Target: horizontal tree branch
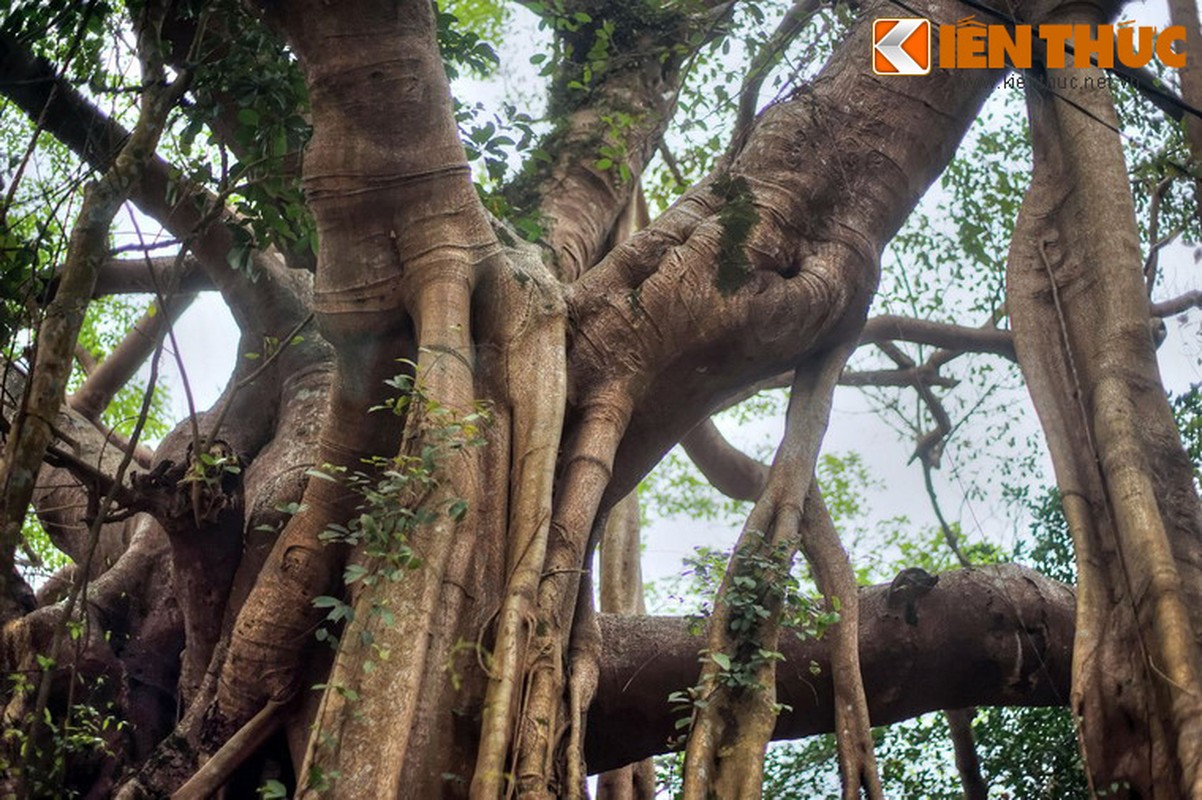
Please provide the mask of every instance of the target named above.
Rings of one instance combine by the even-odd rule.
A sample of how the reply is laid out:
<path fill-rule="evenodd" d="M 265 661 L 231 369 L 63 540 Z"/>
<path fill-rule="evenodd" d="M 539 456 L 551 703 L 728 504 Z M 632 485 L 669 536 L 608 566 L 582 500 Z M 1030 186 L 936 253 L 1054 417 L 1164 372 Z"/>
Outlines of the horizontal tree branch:
<path fill-rule="evenodd" d="M 1202 291 L 1192 290 L 1177 297 L 1153 304 L 1151 310 L 1153 316 L 1162 318 L 1182 313 L 1192 308 L 1202 307 Z"/>
<path fill-rule="evenodd" d="M 1010 331 L 989 326 L 983 327 L 971 327 L 892 315 L 881 315 L 867 320 L 860 342 L 872 342 L 903 341 L 934 346 L 951 350 L 996 354 L 1011 360 L 1016 359 Z"/>
<path fill-rule="evenodd" d="M 178 285 L 177 291 L 184 294 L 216 289 L 211 279 L 200 267 L 195 257 L 190 255 L 185 256 L 182 268 L 176 278 L 170 275 L 176 260 L 176 255 L 148 258 L 112 258 L 100 267 L 94 293 L 96 297 L 118 294 L 156 294 L 156 284 L 161 287 Z"/>
<path fill-rule="evenodd" d="M 935 710 L 981 706 L 1056 706 L 1068 703 L 1075 602 L 1074 590 L 1022 566 L 1007 564 L 945 573 L 935 588 L 915 602 L 918 625 L 907 625 L 901 611 L 887 606 L 888 584 L 861 589 L 859 606 L 860 663 L 873 725 L 890 724 Z M 693 635 L 688 618 L 602 615 L 603 657 L 597 695 L 589 715 L 586 755 L 590 772 L 606 771 L 668 750 L 668 738 L 679 735 L 668 696 L 692 686 L 698 674 L 698 651 L 705 646 L 703 635 Z M 780 716 L 773 738 L 792 739 L 832 731 L 834 715 L 828 644 L 825 640 L 801 640 L 789 634 L 781 638 L 785 660 L 778 669 L 778 701 L 792 707 Z"/>
<path fill-rule="evenodd" d="M 953 388 L 959 383 L 956 379 L 940 375 L 934 367 L 924 364 L 907 368 L 857 371 L 847 370 L 840 376 L 839 385 L 854 387 L 885 387 L 938 386 L 942 388 Z"/>

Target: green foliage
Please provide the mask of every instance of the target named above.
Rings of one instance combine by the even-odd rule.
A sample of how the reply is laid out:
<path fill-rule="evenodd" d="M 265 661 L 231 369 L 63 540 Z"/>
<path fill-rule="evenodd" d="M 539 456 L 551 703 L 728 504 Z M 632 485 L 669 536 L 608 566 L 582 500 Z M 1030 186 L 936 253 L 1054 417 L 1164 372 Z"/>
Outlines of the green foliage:
<path fill-rule="evenodd" d="M 713 490 L 709 484 L 679 447 L 674 448 L 640 484 L 640 506 L 646 520 L 657 518 L 683 518 L 697 520 L 732 522 L 749 507 L 747 503 L 730 499 Z"/>
<path fill-rule="evenodd" d="M 985 708 L 979 710 L 973 728 L 983 768 L 992 785 L 1008 787 L 1014 800 L 1053 798 L 1060 800 L 1083 800 L 1090 796 L 1077 743 L 1077 730 L 1071 714 L 1066 708 Z"/>
<path fill-rule="evenodd" d="M 983 709 L 973 723 L 984 775 L 992 786 L 1003 788 L 1012 798 L 1083 797 L 1084 780 L 1071 715 L 1064 709 L 1018 709 Z M 867 524 L 871 509 L 866 494 L 880 484 L 857 453 L 839 457 L 826 453 L 819 462 L 818 473 L 826 502 L 848 546 L 861 583 L 885 582 L 902 567 L 919 566 L 936 573 L 958 566 L 937 527 L 917 532 L 904 517 Z M 961 793 L 944 715 L 936 713 L 873 731 L 886 796 L 945 798 L 960 797 Z M 834 737 L 826 734 L 796 742 L 778 742 L 770 746 L 765 762 L 764 793 L 766 797 L 839 797 Z M 1056 578 L 1072 577 L 1072 555 L 1054 491 L 1031 505 L 1030 543 L 1019 549 L 1018 557 Z M 692 608 L 706 616 L 708 608 L 699 599 L 713 596 L 726 568 L 727 555 L 716 548 L 698 548 L 680 579 L 652 587 L 653 607 Z M 989 543 L 968 541 L 961 545 L 975 564 L 1005 561 L 1008 555 Z M 679 795 L 679 755 L 657 760 L 659 777 L 670 797 Z M 689 724 L 688 714 L 698 698 L 695 691 L 669 697 L 683 727 Z M 718 665 L 735 685 L 746 683 L 746 670 L 736 659 Z M 802 598 L 813 589 L 794 577 L 785 584 Z M 753 598 L 739 619 L 759 614 Z M 703 629 L 704 616 L 697 616 L 694 623 L 697 633 Z"/>
<path fill-rule="evenodd" d="M 972 725 L 983 775 L 994 789 L 1015 800 L 1075 799 L 1089 797 L 1072 716 L 1066 708 L 980 708 Z M 871 513 L 866 493 L 880 485 L 856 453 L 842 458 L 825 455 L 818 470 L 826 501 L 847 543 L 862 584 L 886 580 L 902 566 L 919 566 L 936 573 L 957 566 L 938 529 L 917 534 L 904 517 L 866 526 L 863 518 Z M 962 796 L 943 714 L 936 713 L 873 731 L 886 797 L 956 798 Z M 764 793 L 765 797 L 839 797 L 834 736 L 824 735 L 799 741 L 772 743 L 765 760 Z M 1059 492 L 1053 486 L 1034 493 L 1028 488 L 1012 489 L 1013 498 L 1031 516 L 1027 536 L 1017 543 L 1013 558 L 1055 579 L 1071 583 L 1077 577 L 1071 539 L 1061 508 Z M 726 568 L 727 554 L 712 548 L 699 548 L 687 562 L 683 578 L 651 587 L 652 606 L 674 610 L 683 608 L 707 614 L 702 598 L 712 597 Z M 1170 399 L 1184 443 L 1196 471 L 1202 462 L 1202 385 Z M 679 796 L 682 756 L 675 754 L 657 759 L 659 781 L 668 796 Z M 975 564 L 1007 561 L 1007 553 L 987 543 L 965 542 L 963 548 Z M 670 699 L 678 713 L 689 711 L 693 695 L 681 694 Z M 645 483 L 643 501 L 656 501 L 648 495 L 663 483 Z M 696 631 L 702 630 L 703 615 L 695 619 Z"/>
<path fill-rule="evenodd" d="M 1065 708 L 982 708 L 972 724 L 985 781 L 1015 800 L 1087 797 L 1082 766 L 1077 748 L 1075 726 L 1070 713 Z M 942 798 L 962 797 L 958 776 L 953 762 L 945 717 L 938 712 L 874 731 L 878 764 L 886 796 Z M 765 763 L 765 796 L 838 797 L 833 734 L 800 741 L 774 744 Z M 1055 541 L 1056 533 L 1044 523 L 1033 524 L 1034 551 L 1039 557 L 1034 566 L 1055 577 L 1066 568 L 1063 551 Z M 894 564 L 935 569 L 950 567 L 950 556 L 923 558 L 923 551 L 938 550 L 936 539 L 901 550 L 902 559 Z M 1052 494 L 1041 506 L 1047 513 L 1060 515 Z M 1002 554 L 994 552 L 993 561 Z"/>
<path fill-rule="evenodd" d="M 719 578 L 714 567 L 729 562 L 722 570 L 729 582 L 719 600 L 726 608 L 727 630 L 733 652 L 702 650 L 698 659 L 716 666 L 714 685 L 736 693 L 760 691 L 766 688 L 760 681 L 760 671 L 771 664 L 785 660 L 784 654 L 766 645 L 762 638 L 765 625 L 772 624 L 774 616 L 780 627 L 801 638 L 817 638 L 838 621 L 838 604 L 830 607 L 811 593 L 803 593 L 801 583 L 790 570 L 793 552 L 785 543 L 769 544 L 761 533 L 751 530 L 743 543 L 729 559 L 708 550 L 695 561 L 694 575 L 708 582 Z M 668 701 L 677 718 L 676 729 L 683 731 L 689 727 L 695 712 L 704 708 L 711 700 L 702 686 L 669 695 Z M 775 704 L 776 711 L 787 710 L 787 705 Z M 812 663 L 809 668 L 816 673 L 818 667 Z M 700 629 L 700 618 L 693 622 Z"/>
<path fill-rule="evenodd" d="M 483 446 L 491 415 L 489 407 L 482 402 L 471 412 L 461 416 L 432 399 L 412 376 L 417 364 L 404 362 L 409 370 L 385 382 L 399 393 L 372 410 L 409 417 L 409 425 L 420 426 L 423 443 L 418 453 L 376 458 L 366 462 L 366 469 L 356 470 L 329 465 L 307 472 L 312 479 L 338 481 L 361 498 L 357 515 L 345 523 L 332 523 L 318 536 L 323 542 L 344 544 L 357 549 L 358 557 L 346 566 L 343 577 L 346 585 L 373 586 L 382 581 L 395 582 L 402 580 L 406 572 L 421 567 L 421 561 L 408 542 L 415 531 L 445 518 L 457 523 L 467 515 L 469 508 L 466 499 L 441 497 L 435 501 L 448 457 L 465 449 Z M 314 599 L 315 608 L 328 609 L 325 620 L 332 625 L 354 619 L 355 609 L 339 597 L 323 596 Z M 390 628 L 395 623 L 393 611 L 376 602 L 368 609 L 372 619 Z M 386 660 L 389 653 L 378 646 L 366 626 L 361 633 L 363 646 L 373 647 L 379 660 Z M 321 627 L 316 634 L 318 640 L 338 644 L 331 627 Z M 374 660 L 363 661 L 366 672 L 375 668 Z"/>
<path fill-rule="evenodd" d="M 70 75 L 87 80 L 93 90 L 103 88 L 106 71 L 106 55 L 112 46 L 111 35 L 126 4 L 120 1 L 87 3 L 76 0 L 13 0 L 6 10 L 0 10 L 0 28 L 54 63 L 64 64 L 70 54 Z"/>
<path fill-rule="evenodd" d="M 801 584 L 788 568 L 792 554 L 784 544 L 768 545 L 762 534 L 752 531 L 748 539 L 735 553 L 731 561 L 733 574 L 723 600 L 727 608 L 728 633 L 737 646 L 733 659 L 721 653 L 712 653 L 707 657 L 721 668 L 719 683 L 735 689 L 761 689 L 756 676 L 767 662 L 783 660 L 783 654 L 765 649 L 758 637 L 763 625 L 770 621 L 774 609 L 780 609 L 780 626 L 793 631 L 799 638 L 817 638 L 838 619 L 838 608 L 829 608 L 813 595 L 801 592 Z"/>
<path fill-rule="evenodd" d="M 1188 391 L 1180 395 L 1170 397 L 1171 406 L 1180 431 L 1187 455 L 1194 466 L 1195 486 L 1202 482 L 1202 384 L 1194 384 Z"/>
<path fill-rule="evenodd" d="M 480 76 L 487 76 L 497 67 L 499 62 L 493 46 L 486 37 L 490 36 L 495 42 L 500 36 L 500 25 L 506 14 L 501 8 L 474 0 L 466 2 L 449 3 L 437 13 L 438 44 L 443 58 L 444 68 L 451 79 L 458 77 L 461 68 Z"/>
<path fill-rule="evenodd" d="M 167 149 L 178 168 L 168 194 L 171 200 L 191 185 L 205 186 L 228 200 L 239 216 L 228 224 L 235 243 L 228 257 L 232 268 L 250 270 L 252 251 L 270 245 L 310 261 L 316 253 L 316 229 L 300 188 L 298 169 L 299 155 L 310 137 L 307 88 L 297 62 L 276 35 L 238 4 L 222 0 L 223 23 L 237 34 L 223 39 L 219 58 L 201 58 L 190 91 L 195 100 L 183 108 L 185 120 Z M 231 141 L 219 142 L 207 132 L 214 119 L 220 119 Z M 230 105 L 237 109 L 233 119 L 227 118 Z M 186 6 L 179 14 L 188 15 Z"/>
<path fill-rule="evenodd" d="M 6 719 L 2 734 L 6 746 L 0 750 L 0 774 L 19 778 L 30 797 L 48 797 L 65 798 L 82 796 L 82 792 L 73 782 L 82 775 L 93 774 L 105 758 L 112 755 L 111 743 L 122 735 L 128 724 L 119 717 L 112 690 L 104 676 L 86 684 L 80 676 L 72 677 L 78 683 L 74 696 L 79 699 L 63 710 L 46 708 L 43 719 L 42 735 L 36 742 L 28 735 L 33 726 L 30 715 L 37 686 L 28 673 L 9 674 L 6 697 L 12 698 L 13 707 L 27 709 L 23 719 Z M 39 656 L 40 666 L 47 670 L 54 666 L 47 657 Z M 8 753 L 15 754 L 17 760 L 11 763 L 6 760 Z"/>
<path fill-rule="evenodd" d="M 288 796 L 287 786 L 278 780 L 272 779 L 265 782 L 258 790 L 258 796 L 264 800 L 285 800 Z"/>
<path fill-rule="evenodd" d="M 609 73 L 618 71 L 625 65 L 612 54 L 644 51 L 656 41 L 657 34 L 680 20 L 680 10 L 642 0 L 619 0 L 595 9 L 593 14 L 561 0 L 537 0 L 528 6 L 539 18 L 539 29 L 554 32 L 551 55 L 536 62 L 542 76 L 551 78 L 550 109 L 553 116 L 561 117 L 580 106 Z M 659 55 L 665 61 L 671 53 L 664 51 Z"/>
<path fill-rule="evenodd" d="M 486 43 L 495 48 L 506 33 L 506 25 L 512 18 L 512 6 L 487 0 L 447 0 L 439 4 L 442 11 L 454 17 L 457 25 L 475 35 L 478 40 Z"/>
<path fill-rule="evenodd" d="M 55 547 L 34 513 L 30 510 L 24 519 L 21 533 L 22 549 L 25 556 L 24 563 L 19 563 L 20 569 L 26 580 L 36 585 L 71 563 L 71 559 Z"/>

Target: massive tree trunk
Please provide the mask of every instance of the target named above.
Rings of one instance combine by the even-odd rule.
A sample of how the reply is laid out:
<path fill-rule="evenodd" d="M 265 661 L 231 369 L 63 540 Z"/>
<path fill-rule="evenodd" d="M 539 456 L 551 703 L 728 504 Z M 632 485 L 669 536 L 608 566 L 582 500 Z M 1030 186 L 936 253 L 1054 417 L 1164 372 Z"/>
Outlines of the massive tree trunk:
<path fill-rule="evenodd" d="M 1072 708 L 1080 723 L 1083 747 L 1095 791 L 1112 786 L 1139 797 L 1196 797 L 1202 790 L 1202 679 L 1198 638 L 1202 633 L 1202 518 L 1191 470 L 1159 378 L 1136 223 L 1114 112 L 1107 92 L 1068 90 L 1054 95 L 1036 86 L 1028 94 L 1035 150 L 1034 178 L 1015 228 L 1008 269 L 1008 297 L 1017 354 L 1047 437 L 1077 554 L 1079 585 Z M 1051 85 L 1071 85 L 1062 74 L 1049 70 Z"/>
<path fill-rule="evenodd" d="M 313 131 L 300 172 L 320 244 L 312 277 L 269 249 L 255 254 L 256 281 L 226 266 L 232 242 L 223 198 L 171 184 L 169 167 L 148 154 L 132 198 L 190 245 L 206 283 L 189 282 L 182 257 L 174 290 L 216 287 L 232 307 L 248 353 L 277 342 L 262 363 L 242 362 L 215 407 L 173 430 L 130 484 L 117 483 L 94 424 L 103 393 L 81 393 L 77 410 L 46 406 L 44 439 L 56 430 L 37 510 L 57 543 L 72 556 L 95 548 L 77 529 L 110 509 L 64 512 L 63 496 L 111 495 L 133 518 L 93 526 L 104 565 L 76 571 L 76 587 L 92 579 L 80 616 L 96 623 L 75 653 L 80 674 L 116 676 L 137 733 L 119 742 L 92 792 L 112 790 L 116 764 L 137 769 L 121 792 L 206 797 L 280 729 L 299 797 L 584 797 L 588 772 L 612 769 L 601 784 L 612 797 L 649 796 L 647 766 L 616 771 L 666 749 L 674 728 L 669 693 L 692 692 L 685 794 L 757 797 L 767 740 L 836 729 L 845 797 L 881 795 L 868 728 L 928 710 L 990 704 L 1056 704 L 1067 700 L 1071 591 L 1023 570 L 1000 568 L 945 575 L 933 591 L 895 607 L 897 587 L 859 591 L 813 476 L 833 390 L 854 347 L 899 339 L 1018 357 L 1047 431 L 1081 567 L 1071 695 L 1094 785 L 1118 784 L 1149 798 L 1200 793 L 1197 624 L 1199 504 L 1155 367 L 1132 205 L 1117 140 L 1071 109 L 1034 94 L 1035 180 L 1015 233 L 1008 295 L 1015 333 L 867 318 L 885 246 L 949 159 L 1001 72 L 940 70 L 922 79 L 883 79 L 867 70 L 871 19 L 895 13 L 888 1 L 869 2 L 822 72 L 747 124 L 713 172 L 643 230 L 627 238 L 638 178 L 668 125 L 688 52 L 715 35 L 728 6 L 615 14 L 625 56 L 549 141 L 549 161 L 509 194 L 545 215 L 541 245 L 524 243 L 480 203 L 459 137 L 432 6 L 418 0 L 266 3 L 263 21 L 286 38 L 304 74 Z M 639 618 L 635 486 L 680 440 L 717 486 L 757 503 L 732 561 L 704 644 L 675 621 Z M 103 169 L 124 133 L 12 38 L 0 37 L 0 89 L 92 164 Z M 707 417 L 782 374 L 794 386 L 787 435 L 770 470 L 728 450 Z M 786 667 L 747 656 L 779 648 L 780 583 L 800 549 L 840 623 L 823 642 L 780 644 Z M 2 652 L 7 669 L 35 669 L 37 652 L 62 631 L 71 604 L 47 604 L 6 624 Z M 619 136 L 627 173 L 600 168 L 580 148 Z M 928 385 L 932 378 L 901 362 L 896 373 L 866 379 Z M 938 21 L 965 15 L 953 0 L 934 0 L 923 11 Z M 593 608 L 592 555 L 603 553 L 602 613 Z M 756 604 L 752 628 L 733 626 L 736 601 Z M 155 646 L 170 656 L 150 670 L 138 663 Z M 629 123 L 615 130 L 606 115 L 634 110 Z M 95 635 L 120 621 L 120 643 Z M 1030 2 L 1021 14 L 1039 20 L 1049 9 Z M 119 262 L 98 285 L 121 285 Z"/>

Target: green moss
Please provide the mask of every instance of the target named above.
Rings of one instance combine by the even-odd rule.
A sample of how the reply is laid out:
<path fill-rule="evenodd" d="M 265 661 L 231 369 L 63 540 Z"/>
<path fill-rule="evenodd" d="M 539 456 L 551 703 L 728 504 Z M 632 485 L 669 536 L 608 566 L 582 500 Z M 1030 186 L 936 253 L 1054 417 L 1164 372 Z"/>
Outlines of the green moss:
<path fill-rule="evenodd" d="M 722 228 L 718 268 L 714 284 L 723 295 L 731 295 L 750 280 L 752 269 L 744 247 L 759 218 L 754 202 L 754 196 L 745 178 L 726 174 L 718 176 L 710 190 L 726 201 L 719 213 L 719 220 Z"/>

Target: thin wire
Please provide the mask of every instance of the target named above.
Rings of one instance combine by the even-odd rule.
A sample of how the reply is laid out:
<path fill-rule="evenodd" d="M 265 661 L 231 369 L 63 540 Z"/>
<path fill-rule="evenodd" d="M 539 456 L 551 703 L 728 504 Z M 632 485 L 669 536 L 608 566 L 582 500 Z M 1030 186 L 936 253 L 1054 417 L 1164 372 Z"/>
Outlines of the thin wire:
<path fill-rule="evenodd" d="M 1202 111 L 1176 95 L 1145 83 L 1136 81 L 1133 75 L 1127 74 L 1117 68 L 1100 68 L 1128 82 L 1136 83 L 1136 89 L 1142 93 L 1154 93 L 1181 111 L 1202 119 Z M 1155 151 L 1149 145 L 1131 136 L 1066 96 L 1062 95 L 1044 81 L 1040 81 L 1034 76 L 1030 76 L 1033 82 L 1039 85 L 1055 97 L 1067 103 L 1130 142 L 1144 149 L 1150 153 Z M 975 0 L 958 0 L 963 4 L 1011 25 L 1030 24 L 1021 22 L 1013 16 L 985 5 Z M 888 0 L 916 17 L 927 19 L 936 24 L 955 24 L 953 23 L 938 23 L 930 17 L 916 9 L 904 0 Z M 1064 46 L 1067 54 L 1076 54 L 1072 46 L 1066 42 Z M 1096 57 L 1090 56 L 1090 64 L 1097 66 Z M 1015 70 L 1029 74 L 1033 70 Z"/>

